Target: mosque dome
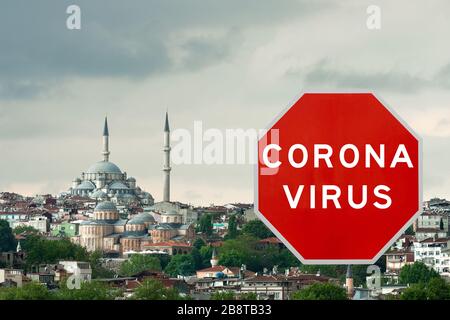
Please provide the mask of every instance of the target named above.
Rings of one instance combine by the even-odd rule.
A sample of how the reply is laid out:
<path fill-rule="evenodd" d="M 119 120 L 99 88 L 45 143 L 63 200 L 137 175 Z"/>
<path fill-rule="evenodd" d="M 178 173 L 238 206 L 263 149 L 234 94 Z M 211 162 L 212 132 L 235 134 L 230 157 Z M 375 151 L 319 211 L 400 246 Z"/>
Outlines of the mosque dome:
<path fill-rule="evenodd" d="M 84 181 L 76 187 L 76 189 L 83 190 L 93 190 L 95 189 L 95 185 L 92 182 L 88 181 Z"/>
<path fill-rule="evenodd" d="M 119 181 L 117 181 L 113 182 L 110 186 L 109 184 L 109 189 L 112 190 L 128 190 L 129 188 L 123 183 Z"/>
<path fill-rule="evenodd" d="M 94 212 L 103 211 L 117 211 L 117 209 L 115 205 L 110 201 L 104 201 L 100 203 L 95 207 Z"/>
<path fill-rule="evenodd" d="M 96 190 L 98 191 L 93 192 L 91 196 L 91 198 L 97 199 L 100 198 L 106 198 L 107 196 L 107 194 L 101 190 Z"/>
<path fill-rule="evenodd" d="M 144 225 L 144 221 L 138 217 L 135 217 L 133 218 L 126 223 L 129 225 Z"/>
<path fill-rule="evenodd" d="M 154 218 L 151 214 L 144 212 L 135 216 L 132 220 L 137 220 L 142 222 L 143 223 L 155 223 L 155 219 Z"/>
<path fill-rule="evenodd" d="M 86 173 L 116 173 L 120 174 L 122 173 L 119 167 L 113 163 L 108 161 L 100 161 L 90 166 Z"/>

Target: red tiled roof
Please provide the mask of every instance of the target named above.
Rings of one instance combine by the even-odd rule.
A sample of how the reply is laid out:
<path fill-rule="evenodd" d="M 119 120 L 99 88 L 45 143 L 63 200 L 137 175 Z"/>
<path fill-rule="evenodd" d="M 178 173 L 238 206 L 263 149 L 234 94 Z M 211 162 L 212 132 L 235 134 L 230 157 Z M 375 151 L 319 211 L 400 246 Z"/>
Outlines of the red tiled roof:
<path fill-rule="evenodd" d="M 228 268 L 224 266 L 213 266 L 215 267 L 204 268 L 206 269 L 197 270 L 197 272 L 221 272 L 226 269 Z"/>
<path fill-rule="evenodd" d="M 247 282 L 280 282 L 287 281 L 287 279 L 283 277 L 276 275 L 255 275 L 254 277 L 250 278 L 247 279 Z"/>
<path fill-rule="evenodd" d="M 223 245 L 224 241 L 213 241 L 215 242 L 211 242 L 210 245 L 213 247 L 221 247 Z"/>
<path fill-rule="evenodd" d="M 427 238 L 419 242 L 422 243 L 444 243 L 448 241 L 449 241 L 450 238 L 446 237 L 444 238 L 435 238 L 437 239 L 431 238 Z"/>
<path fill-rule="evenodd" d="M 188 243 L 184 242 L 179 242 L 171 240 L 168 241 L 155 243 L 149 243 L 144 245 L 144 246 L 151 247 L 172 246 L 185 247 L 192 247 L 192 245 Z"/>

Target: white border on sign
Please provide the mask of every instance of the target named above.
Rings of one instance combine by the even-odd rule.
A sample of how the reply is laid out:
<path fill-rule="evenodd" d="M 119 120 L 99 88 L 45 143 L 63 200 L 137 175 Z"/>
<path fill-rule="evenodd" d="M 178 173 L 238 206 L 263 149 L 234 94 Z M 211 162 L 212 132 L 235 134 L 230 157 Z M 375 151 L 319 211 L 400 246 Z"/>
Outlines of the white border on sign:
<path fill-rule="evenodd" d="M 418 159 L 419 172 L 418 181 L 419 185 L 418 192 L 418 197 L 419 201 L 418 206 L 418 210 L 409 220 L 387 243 L 373 258 L 368 260 L 362 259 L 349 260 L 347 259 L 338 260 L 330 259 L 305 259 L 282 235 L 263 215 L 259 210 L 258 205 L 258 178 L 259 152 L 258 148 L 259 142 L 259 138 L 256 147 L 256 151 L 257 159 L 254 170 L 254 210 L 256 215 L 283 243 L 301 262 L 302 264 L 309 265 L 317 264 L 328 265 L 359 264 L 374 264 L 394 243 L 405 231 L 422 213 L 423 197 L 422 193 L 423 191 L 422 178 L 423 170 L 422 166 L 423 160 L 422 146 L 423 144 L 422 139 L 402 118 L 377 95 L 371 91 L 355 90 L 344 91 L 319 91 L 301 92 L 294 101 L 293 101 L 278 114 L 266 127 L 267 133 L 272 128 L 275 123 L 279 121 L 284 114 L 306 93 L 319 94 L 351 93 L 360 94 L 372 94 L 418 141 L 418 149 L 419 154 Z"/>

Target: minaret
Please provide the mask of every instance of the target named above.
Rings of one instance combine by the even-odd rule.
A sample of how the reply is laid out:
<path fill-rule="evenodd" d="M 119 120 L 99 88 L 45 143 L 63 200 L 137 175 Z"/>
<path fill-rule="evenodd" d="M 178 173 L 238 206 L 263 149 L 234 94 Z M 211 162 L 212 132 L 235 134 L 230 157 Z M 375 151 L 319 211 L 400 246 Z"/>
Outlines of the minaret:
<path fill-rule="evenodd" d="M 108 128 L 107 117 L 105 117 L 104 127 L 103 132 L 103 152 L 102 152 L 104 159 L 103 161 L 109 161 L 109 154 L 110 156 L 109 147 L 109 132 Z"/>
<path fill-rule="evenodd" d="M 347 294 L 349 297 L 353 297 L 354 289 L 353 280 L 351 264 L 347 266 L 346 279 L 346 284 Z"/>
<path fill-rule="evenodd" d="M 164 163 L 163 167 L 164 175 L 164 180 L 163 201 L 165 202 L 169 202 L 170 200 L 170 173 L 171 169 L 170 164 L 170 153 L 171 149 L 170 144 L 170 132 L 168 116 L 168 112 L 166 112 L 165 124 L 164 129 L 164 149 L 163 147 L 164 155 Z"/>
<path fill-rule="evenodd" d="M 212 254 L 212 256 L 210 262 L 212 267 L 214 267 L 218 265 L 218 261 L 219 261 L 216 253 L 216 249 L 214 247 Z"/>

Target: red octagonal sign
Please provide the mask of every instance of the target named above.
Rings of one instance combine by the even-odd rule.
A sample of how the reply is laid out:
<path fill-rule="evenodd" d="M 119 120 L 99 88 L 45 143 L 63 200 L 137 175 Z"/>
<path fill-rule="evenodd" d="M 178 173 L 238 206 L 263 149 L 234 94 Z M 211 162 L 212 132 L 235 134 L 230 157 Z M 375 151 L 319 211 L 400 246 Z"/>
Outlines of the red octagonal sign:
<path fill-rule="evenodd" d="M 260 218 L 304 264 L 373 264 L 404 231 L 421 212 L 421 140 L 409 127 L 384 104 L 371 93 L 306 93 L 298 101 L 273 122 L 266 133 L 258 142 L 258 160 L 256 177 L 255 210 Z"/>

